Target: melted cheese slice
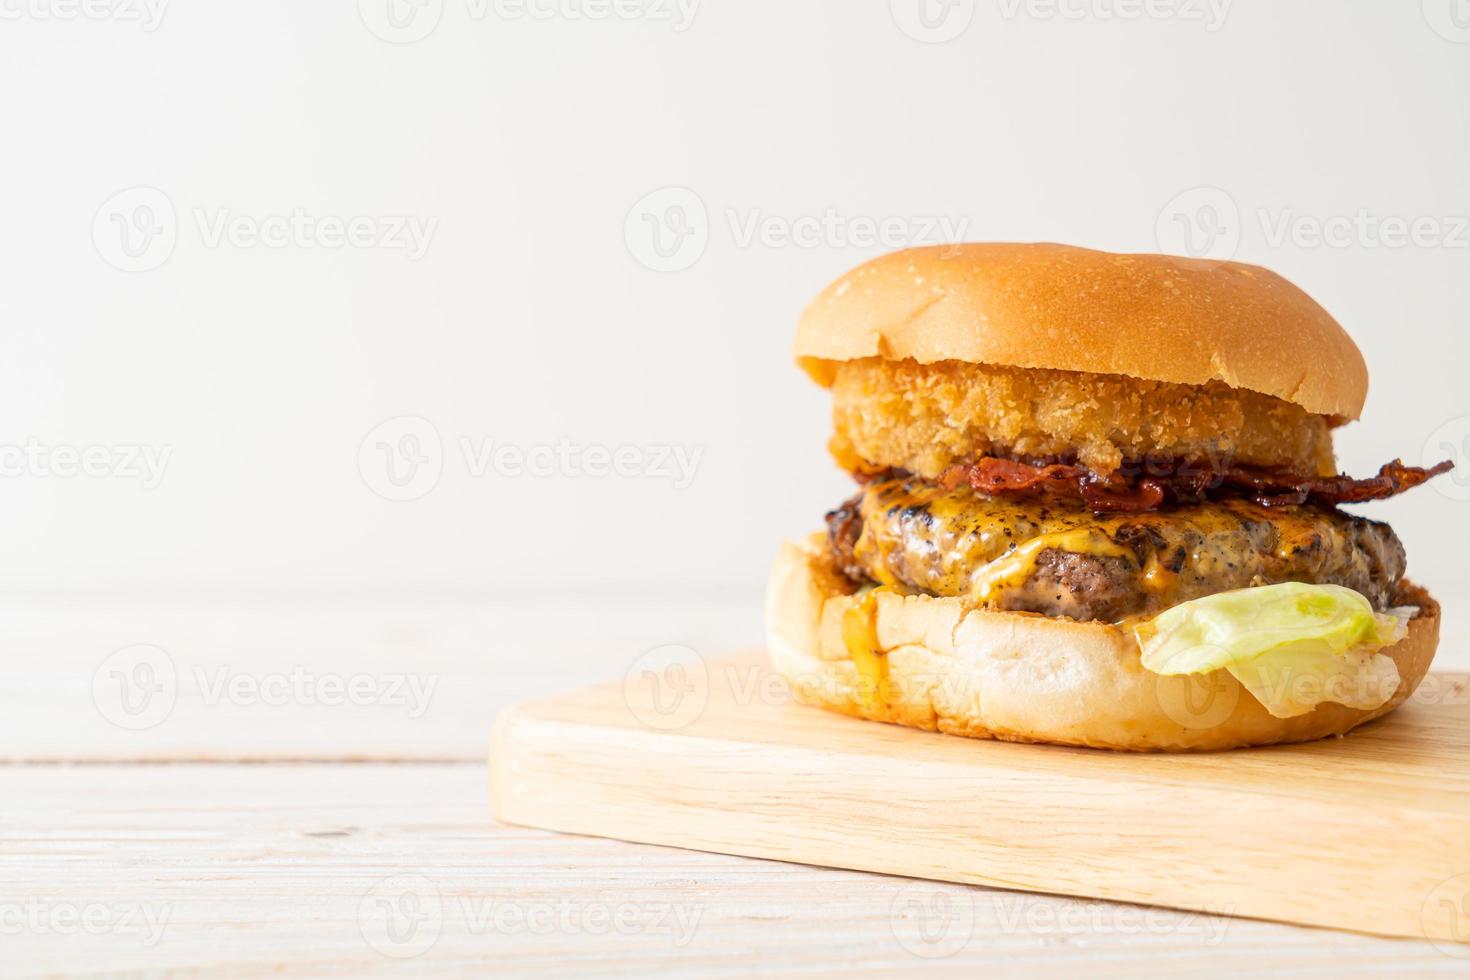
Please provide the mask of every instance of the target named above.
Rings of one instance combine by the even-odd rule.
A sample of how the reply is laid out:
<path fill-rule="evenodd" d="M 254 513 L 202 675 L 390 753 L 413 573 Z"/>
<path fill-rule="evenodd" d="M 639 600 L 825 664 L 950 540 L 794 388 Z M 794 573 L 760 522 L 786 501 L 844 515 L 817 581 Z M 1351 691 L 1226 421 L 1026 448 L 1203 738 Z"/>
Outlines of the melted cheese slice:
<path fill-rule="evenodd" d="M 842 632 L 843 640 L 861 678 L 858 695 L 865 708 L 872 709 L 884 705 L 888 680 L 888 664 L 886 654 L 879 646 L 876 624 L 878 596 L 886 587 L 880 586 L 869 590 L 854 604 L 845 611 L 842 618 Z"/>
<path fill-rule="evenodd" d="M 989 602 L 1004 590 L 1021 586 L 1035 574 L 1038 560 L 1043 552 L 1054 550 L 1098 556 L 1118 557 L 1132 560 L 1134 556 L 1131 551 L 1117 544 L 1095 528 L 1083 528 L 1042 535 L 1031 539 L 1004 555 L 979 568 L 974 575 L 971 596 L 980 603 Z"/>

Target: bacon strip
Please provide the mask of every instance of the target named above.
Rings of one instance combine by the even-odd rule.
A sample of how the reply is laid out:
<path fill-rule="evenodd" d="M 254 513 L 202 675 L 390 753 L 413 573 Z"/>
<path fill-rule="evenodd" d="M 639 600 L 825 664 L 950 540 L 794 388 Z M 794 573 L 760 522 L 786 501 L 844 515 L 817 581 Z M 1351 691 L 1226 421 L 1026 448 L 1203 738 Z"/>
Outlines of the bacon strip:
<path fill-rule="evenodd" d="M 1310 500 L 1317 503 L 1333 505 L 1383 499 L 1397 495 L 1453 469 L 1454 462 L 1447 460 L 1428 468 L 1406 466 L 1399 458 L 1381 467 L 1374 477 L 1354 479 L 1343 474 L 1324 478 L 1303 478 L 1276 471 L 1252 471 L 1242 468 L 1232 468 L 1223 475 L 1225 485 L 1249 491 L 1260 502 L 1267 505 L 1298 504 Z"/>
<path fill-rule="evenodd" d="M 1080 481 L 1085 481 L 1090 474 L 1085 468 L 1072 464 L 1051 464 L 1038 466 L 1018 461 L 996 457 L 983 457 L 971 465 L 951 467 L 940 479 L 941 484 L 951 488 L 961 482 L 968 482 L 972 488 L 982 493 L 995 494 L 1008 492 L 1023 493 L 1043 488 L 1055 490 L 1077 489 Z"/>
<path fill-rule="evenodd" d="M 1157 510 L 1164 502 L 1168 495 L 1165 484 L 1154 478 L 1145 478 L 1130 488 L 1105 487 L 1092 481 L 1084 481 L 1081 486 L 1082 499 L 1094 512 L 1125 513 Z"/>
<path fill-rule="evenodd" d="M 1103 478 L 1074 463 L 1031 463 L 996 457 L 984 457 L 970 464 L 951 467 L 938 480 L 948 489 L 962 482 L 985 494 L 1025 494 L 1043 491 L 1078 496 L 1096 512 L 1139 512 L 1156 510 L 1167 502 L 1191 502 L 1213 493 L 1252 498 L 1264 506 L 1286 506 L 1310 502 L 1326 506 L 1390 498 L 1454 468 L 1450 460 L 1427 468 L 1407 466 L 1400 459 L 1384 465 L 1374 477 L 1355 479 L 1343 474 L 1331 477 L 1308 476 L 1283 470 L 1232 466 L 1213 469 L 1198 461 L 1181 459 L 1163 464 L 1150 460 L 1147 477 L 1135 478 L 1116 473 Z M 1139 467 L 1125 467 L 1125 471 L 1139 473 Z"/>

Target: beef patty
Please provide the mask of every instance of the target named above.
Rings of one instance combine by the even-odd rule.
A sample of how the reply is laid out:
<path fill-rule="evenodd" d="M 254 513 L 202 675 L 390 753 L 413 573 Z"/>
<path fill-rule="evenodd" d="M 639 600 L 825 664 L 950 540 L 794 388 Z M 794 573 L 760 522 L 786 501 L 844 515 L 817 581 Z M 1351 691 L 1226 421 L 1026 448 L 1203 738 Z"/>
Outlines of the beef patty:
<path fill-rule="evenodd" d="M 1041 497 L 985 496 L 963 486 L 951 490 L 917 479 L 892 479 L 868 484 L 861 494 L 828 515 L 829 533 L 838 564 L 852 580 L 877 582 L 909 593 L 970 597 L 981 607 L 1112 622 L 1156 613 L 1177 603 L 1226 590 L 1289 581 L 1342 585 L 1364 594 L 1379 609 L 1387 607 L 1406 566 L 1404 548 L 1389 525 L 1314 506 L 1268 508 L 1244 499 L 1226 499 L 1149 513 L 1099 515 L 1079 506 Z"/>

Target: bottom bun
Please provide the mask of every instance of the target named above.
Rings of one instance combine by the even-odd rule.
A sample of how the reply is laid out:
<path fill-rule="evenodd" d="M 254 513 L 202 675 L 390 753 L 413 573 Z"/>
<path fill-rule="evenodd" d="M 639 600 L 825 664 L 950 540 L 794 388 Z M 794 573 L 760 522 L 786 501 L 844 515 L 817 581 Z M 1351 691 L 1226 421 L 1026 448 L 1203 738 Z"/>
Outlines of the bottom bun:
<path fill-rule="evenodd" d="M 974 610 L 960 599 L 902 595 L 881 589 L 860 597 L 835 568 L 824 536 L 817 534 L 800 544 L 784 543 L 772 570 L 765 607 L 771 660 L 799 701 L 863 718 L 971 737 L 1143 751 L 1201 751 L 1312 740 L 1342 733 L 1391 711 L 1412 694 L 1426 673 L 1438 644 L 1439 606 L 1426 592 L 1405 582 L 1403 601 L 1421 607 L 1402 641 L 1379 652 L 1393 659 L 1401 680 L 1391 699 L 1376 710 L 1359 710 L 1328 701 L 1291 719 L 1274 717 L 1224 669 L 1200 676 L 1164 676 L 1143 669 L 1136 638 L 1118 627 L 1031 614 Z"/>

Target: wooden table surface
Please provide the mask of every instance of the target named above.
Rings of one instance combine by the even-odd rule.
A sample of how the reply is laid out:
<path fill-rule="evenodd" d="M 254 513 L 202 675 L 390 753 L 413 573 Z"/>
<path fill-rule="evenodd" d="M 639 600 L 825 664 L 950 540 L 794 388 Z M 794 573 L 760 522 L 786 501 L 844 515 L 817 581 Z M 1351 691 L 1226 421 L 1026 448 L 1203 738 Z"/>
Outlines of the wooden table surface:
<path fill-rule="evenodd" d="M 1470 974 L 1470 949 L 1101 902 L 960 886 L 560 835 L 495 824 L 489 813 L 483 752 L 496 709 L 511 701 L 621 674 L 651 647 L 674 642 L 713 654 L 759 640 L 759 620 L 750 599 L 588 597 L 578 622 L 529 597 L 514 600 L 337 598 L 309 603 L 268 597 L 176 600 L 36 597 L 0 611 L 6 656 L 0 682 L 0 976 L 130 972 L 200 976 L 438 974 L 699 976 L 935 970 L 1005 975 L 1059 972 L 1133 976 L 1252 972 Z M 1450 627 L 1440 669 L 1467 668 L 1459 635 Z"/>

